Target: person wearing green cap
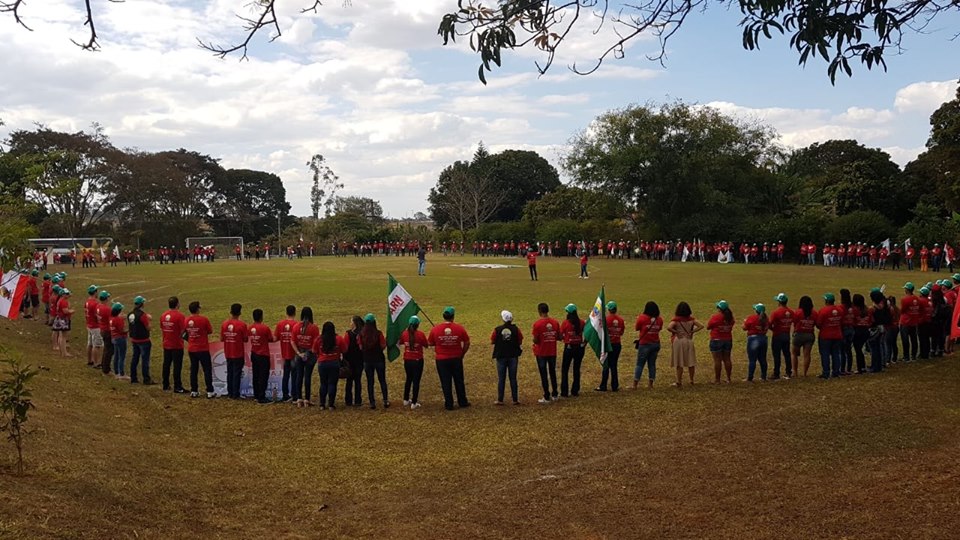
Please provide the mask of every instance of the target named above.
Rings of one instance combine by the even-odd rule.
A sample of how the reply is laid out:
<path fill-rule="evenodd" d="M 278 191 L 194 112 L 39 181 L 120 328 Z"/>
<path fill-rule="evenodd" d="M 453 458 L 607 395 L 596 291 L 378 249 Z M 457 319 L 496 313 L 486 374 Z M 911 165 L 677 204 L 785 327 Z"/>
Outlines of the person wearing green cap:
<path fill-rule="evenodd" d="M 706 327 L 709 331 L 710 338 L 709 347 L 714 363 L 715 385 L 722 382 L 721 376 L 725 372 L 727 384 L 732 383 L 732 333 L 735 322 L 734 316 L 726 300 L 720 300 L 716 305 L 717 312 L 713 314 L 707 323 Z"/>
<path fill-rule="evenodd" d="M 769 319 L 764 304 L 759 303 L 752 306 L 755 313 L 746 318 L 743 324 L 743 329 L 747 334 L 748 376 L 746 382 L 753 382 L 757 364 L 760 366 L 761 380 L 767 382 L 767 355 L 768 342 L 766 333 L 769 329 Z"/>
<path fill-rule="evenodd" d="M 383 332 L 378 329 L 376 319 L 372 313 L 368 313 L 364 318 L 364 325 L 359 337 L 360 350 L 363 357 L 364 372 L 366 377 L 369 405 L 370 409 L 376 409 L 376 402 L 374 392 L 374 375 L 378 379 L 384 408 L 389 408 L 388 389 L 386 377 L 386 358 L 384 353 L 386 342 Z"/>
<path fill-rule="evenodd" d="M 921 311 L 920 323 L 917 327 L 917 331 L 919 346 L 919 359 L 926 360 L 930 358 L 932 353 L 933 325 L 934 306 L 931 297 L 931 285 L 929 283 L 920 289 Z"/>
<path fill-rule="evenodd" d="M 62 290 L 59 284 L 56 284 L 51 287 L 50 306 L 49 315 L 51 331 L 52 345 L 53 351 L 59 352 L 59 332 L 53 327 L 59 318 L 58 311 L 60 297 Z"/>
<path fill-rule="evenodd" d="M 777 380 L 781 379 L 781 362 L 785 368 L 784 379 L 789 380 L 792 376 L 792 359 L 790 349 L 790 343 L 791 331 L 794 320 L 794 313 L 788 306 L 788 298 L 786 294 L 781 292 L 774 297 L 779 306 L 770 314 L 770 328 L 772 335 L 770 341 L 774 363 L 774 370 L 771 380 Z"/>
<path fill-rule="evenodd" d="M 871 325 L 871 319 L 869 310 L 866 305 L 864 296 L 860 294 L 854 294 L 852 297 L 851 311 L 853 316 L 853 327 L 854 333 L 853 344 L 855 360 L 856 360 L 857 374 L 862 374 L 866 372 L 866 360 L 864 352 L 864 348 L 869 338 L 869 333 Z"/>
<path fill-rule="evenodd" d="M 99 303 L 97 299 L 99 288 L 97 285 L 90 285 L 87 290 L 88 297 L 84 305 L 85 326 L 87 331 L 87 365 L 93 367 L 100 367 L 100 361 L 102 357 L 102 351 L 103 345 L 99 329 L 97 318 L 97 311 Z"/>
<path fill-rule="evenodd" d="M 915 295 L 915 285 L 911 282 L 906 282 L 903 287 L 905 294 L 900 300 L 900 336 L 904 362 L 916 361 L 919 354 L 919 346 L 918 327 L 922 318 L 923 307 L 921 298 Z"/>
<path fill-rule="evenodd" d="M 38 270 L 34 269 L 30 274 L 30 276 L 27 281 L 27 286 L 26 297 L 29 301 L 30 312 L 25 314 L 25 319 L 36 319 L 38 308 L 40 304 L 39 289 L 37 282 Z"/>
<path fill-rule="evenodd" d="M 419 394 L 424 364 L 424 349 L 429 346 L 427 336 L 419 330 L 420 320 L 415 314 L 408 319 L 408 327 L 401 333 L 399 341 L 404 344 L 403 358 L 405 375 L 403 402 L 404 406 L 408 406 L 412 409 L 420 409 Z"/>
<path fill-rule="evenodd" d="M 45 272 L 41 286 L 41 299 L 44 306 L 45 322 L 46 326 L 51 324 L 50 309 L 50 301 L 52 284 L 51 279 L 51 275 Z"/>
<path fill-rule="evenodd" d="M 819 377 L 825 379 L 840 376 L 843 369 L 841 349 L 843 339 L 842 328 L 843 311 L 840 307 L 835 305 L 835 294 L 827 292 L 823 297 L 825 304 L 818 312 L 816 318 L 816 325 L 819 329 L 818 346 L 821 358 L 822 373 Z"/>
<path fill-rule="evenodd" d="M 101 371 L 104 374 L 109 374 L 112 366 L 112 357 L 114 353 L 114 349 L 110 329 L 110 322 L 112 307 L 110 301 L 111 294 L 105 290 L 101 290 L 98 296 L 99 302 L 97 306 L 96 317 L 99 331 L 103 345 L 102 354 L 100 361 Z"/>
<path fill-rule="evenodd" d="M 610 390 L 616 393 L 619 389 L 618 368 L 618 361 L 622 348 L 622 336 L 625 330 L 625 323 L 623 318 L 617 314 L 618 308 L 616 302 L 611 301 L 606 304 L 607 312 L 606 320 L 607 332 L 610 340 L 611 348 L 608 353 L 606 361 L 603 366 L 600 385 L 595 389 L 602 392 L 607 390 L 607 383 L 609 378 L 610 384 Z"/>
<path fill-rule="evenodd" d="M 116 378 L 123 380 L 128 379 L 125 375 L 125 362 L 127 347 L 127 340 L 126 319 L 122 314 L 124 307 L 121 303 L 114 303 L 111 307 L 109 323 L 110 333 L 114 353 L 113 370 Z"/>
<path fill-rule="evenodd" d="M 70 308 L 69 300 L 71 293 L 69 289 L 63 288 L 59 294 L 56 311 L 57 315 L 52 328 L 56 335 L 56 341 L 61 357 L 68 358 L 74 356 L 68 352 L 68 334 L 71 329 L 71 320 L 75 310 Z"/>
<path fill-rule="evenodd" d="M 138 384 L 137 368 L 141 366 L 143 385 L 155 385 L 150 375 L 150 356 L 152 345 L 150 334 L 150 328 L 151 316 L 142 309 L 147 299 L 137 295 L 134 300 L 134 309 L 128 314 L 127 318 L 129 329 L 129 335 L 132 352 L 130 368 L 130 379 L 132 384 Z"/>
<path fill-rule="evenodd" d="M 443 311 L 442 315 L 444 320 L 441 324 L 434 326 L 428 336 L 428 345 L 434 347 L 437 371 L 444 397 L 444 405 L 446 410 L 453 410 L 453 391 L 456 390 L 458 404 L 462 409 L 470 406 L 466 393 L 464 375 L 463 360 L 470 347 L 470 338 L 464 327 L 454 322 L 455 312 L 453 306 L 448 306 Z"/>
<path fill-rule="evenodd" d="M 582 362 L 585 352 L 585 343 L 583 339 L 583 330 L 585 326 L 585 321 L 579 317 L 576 304 L 569 304 L 565 307 L 566 317 L 560 327 L 560 332 L 564 345 L 561 368 L 560 397 L 566 398 L 570 396 L 577 397 L 580 389 L 581 369 Z M 573 372 L 572 383 L 569 379 L 571 368 Z"/>

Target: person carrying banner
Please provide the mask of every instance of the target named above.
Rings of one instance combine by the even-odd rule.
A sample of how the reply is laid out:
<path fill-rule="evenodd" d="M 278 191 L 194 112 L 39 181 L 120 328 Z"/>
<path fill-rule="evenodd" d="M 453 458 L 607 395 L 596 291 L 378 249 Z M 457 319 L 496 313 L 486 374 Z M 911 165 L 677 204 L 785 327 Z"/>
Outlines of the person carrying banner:
<path fill-rule="evenodd" d="M 455 388 L 459 407 L 464 408 L 471 406 L 466 394 L 464 377 L 463 360 L 470 347 L 470 341 L 469 336 L 464 327 L 454 322 L 455 310 L 451 305 L 442 310 L 444 322 L 433 327 L 428 336 L 428 344 L 435 349 L 436 365 L 437 371 L 444 397 L 444 405 L 446 410 L 453 410 L 453 393 Z"/>
<path fill-rule="evenodd" d="M 517 374 L 517 367 L 522 348 L 523 337 L 521 331 L 513 322 L 513 316 L 511 312 L 504 310 L 500 313 L 503 324 L 495 328 L 490 339 L 493 349 L 492 356 L 496 362 L 498 377 L 498 384 L 497 388 L 498 396 L 493 405 L 503 405 L 506 379 L 509 373 L 511 395 L 514 405 L 519 405 Z"/>
<path fill-rule="evenodd" d="M 295 316 L 296 312 L 296 307 L 289 304 L 286 308 L 286 318 L 277 323 L 274 333 L 275 340 L 279 342 L 282 362 L 281 402 L 287 402 L 291 400 L 290 386 L 293 362 L 295 356 L 295 352 L 292 344 L 294 337 L 293 330 L 296 324 Z"/>
<path fill-rule="evenodd" d="M 209 348 L 209 336 L 214 332 L 209 319 L 201 314 L 201 306 L 199 301 L 194 301 L 189 304 L 188 308 L 190 315 L 185 321 L 185 331 L 187 338 L 188 355 L 190 362 L 190 394 L 192 398 L 199 398 L 198 372 L 202 368 L 206 389 L 206 399 L 212 399 L 216 397 L 213 385 L 212 364 Z"/>
<path fill-rule="evenodd" d="M 220 339 L 223 344 L 223 350 L 227 366 L 227 394 L 230 399 L 237 400 L 241 399 L 240 389 L 245 361 L 245 349 L 244 345 L 249 339 L 249 331 L 247 325 L 240 318 L 242 310 L 242 305 L 238 303 L 233 303 L 230 309 L 230 317 L 222 323 L 220 331 Z"/>
<path fill-rule="evenodd" d="M 538 399 L 538 403 L 547 404 L 558 397 L 556 369 L 557 343 L 560 322 L 549 316 L 549 305 L 541 302 L 538 306 L 538 320 L 534 323 L 532 331 L 533 351 L 536 359 L 543 392 L 543 398 Z"/>
<path fill-rule="evenodd" d="M 617 314 L 618 307 L 615 301 L 609 301 L 606 305 L 607 312 L 606 321 L 607 334 L 610 341 L 610 349 L 607 353 L 607 357 L 602 369 L 601 381 L 599 385 L 595 390 L 602 392 L 607 390 L 607 384 L 609 379 L 611 392 L 619 392 L 618 362 L 622 349 L 621 341 L 625 328 L 624 319 Z"/>
<path fill-rule="evenodd" d="M 175 295 L 168 299 L 168 310 L 161 315 L 160 322 L 160 328 L 162 336 L 162 349 L 163 353 L 162 372 L 162 390 L 166 392 L 171 390 L 170 382 L 171 366 L 173 370 L 173 392 L 179 394 L 186 393 L 182 383 L 182 371 L 184 350 L 183 335 L 185 328 L 185 317 L 179 310 L 179 300 Z"/>
<path fill-rule="evenodd" d="M 249 328 L 249 341 L 251 345 L 251 354 L 252 386 L 255 400 L 260 404 L 273 403 L 265 396 L 269 379 L 270 367 L 270 351 L 269 344 L 276 340 L 270 328 L 263 323 L 263 310 L 258 308 L 252 311 L 253 323 Z"/>
<path fill-rule="evenodd" d="M 102 374 L 108 374 L 111 372 L 114 350 L 110 327 L 110 320 L 112 316 L 111 295 L 107 290 L 103 290 L 98 294 L 99 302 L 97 306 L 96 316 L 98 327 L 103 345 L 100 363 Z"/>
<path fill-rule="evenodd" d="M 566 398 L 571 396 L 575 397 L 579 395 L 582 362 L 585 352 L 585 344 L 583 338 L 583 330 L 586 324 L 584 320 L 579 317 L 576 304 L 569 304 L 565 307 L 566 317 L 560 327 L 560 331 L 564 345 L 562 360 L 561 371 L 560 397 Z M 573 371 L 572 384 L 569 380 L 571 366 Z"/>
<path fill-rule="evenodd" d="M 419 329 L 420 319 L 415 315 L 408 318 L 408 328 L 400 335 L 400 341 L 404 346 L 403 358 L 405 374 L 403 405 L 415 409 L 420 409 L 419 394 L 424 364 L 424 349 L 429 346 L 426 335 Z"/>
<path fill-rule="evenodd" d="M 366 376 L 369 405 L 370 409 L 376 409 L 376 402 L 374 392 L 374 375 L 378 379 L 384 408 L 389 408 L 388 390 L 386 378 L 386 358 L 384 352 L 386 345 L 385 335 L 377 327 L 376 318 L 371 312 L 364 317 L 364 325 L 359 336 L 359 344 L 363 359 L 364 372 Z"/>

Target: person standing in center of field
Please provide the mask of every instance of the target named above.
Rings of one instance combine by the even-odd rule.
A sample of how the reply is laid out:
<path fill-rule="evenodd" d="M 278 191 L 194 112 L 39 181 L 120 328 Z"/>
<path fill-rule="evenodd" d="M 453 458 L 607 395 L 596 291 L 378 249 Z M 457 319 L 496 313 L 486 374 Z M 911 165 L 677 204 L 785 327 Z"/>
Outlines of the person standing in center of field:
<path fill-rule="evenodd" d="M 418 268 L 418 276 L 425 276 L 426 258 L 426 250 L 423 244 L 420 244 L 417 252 Z"/>
<path fill-rule="evenodd" d="M 694 384 L 696 361 L 696 354 L 693 341 L 694 334 L 704 328 L 702 324 L 693 317 L 690 307 L 686 302 L 679 302 L 675 312 L 675 316 L 667 327 L 668 332 L 672 333 L 671 358 L 671 366 L 676 369 L 676 382 L 671 385 L 678 388 L 682 387 L 683 371 L 684 367 L 688 368 L 690 384 Z"/>
<path fill-rule="evenodd" d="M 363 357 L 359 343 L 359 337 L 364 325 L 363 319 L 357 315 L 353 315 L 351 327 L 343 337 L 347 340 L 348 348 L 344 355 L 344 359 L 348 364 L 350 372 L 345 384 L 345 402 L 346 406 L 353 406 L 357 407 L 362 406 L 362 396 L 361 385 L 363 373 Z"/>
<path fill-rule="evenodd" d="M 656 377 L 656 360 L 661 348 L 660 339 L 660 333 L 663 327 L 663 322 L 658 305 L 652 301 L 647 301 L 643 312 L 636 318 L 635 329 L 639 334 L 636 342 L 637 348 L 637 356 L 633 388 L 637 390 L 645 366 L 648 371 L 648 388 L 652 388 Z"/>
<path fill-rule="evenodd" d="M 366 377 L 369 403 L 370 409 L 376 409 L 376 402 L 374 392 L 374 375 L 378 379 L 383 401 L 384 408 L 389 408 L 388 390 L 386 378 L 386 359 L 384 353 L 386 342 L 384 334 L 377 328 L 376 319 L 372 313 L 368 313 L 364 318 L 364 326 L 360 333 L 359 340 L 360 349 L 363 357 L 364 372 Z"/>
<path fill-rule="evenodd" d="M 188 345 L 188 354 L 190 362 L 190 376 L 191 398 L 199 398 L 198 373 L 202 368 L 205 382 L 207 399 L 212 399 L 216 397 L 213 386 L 212 363 L 209 348 L 209 337 L 213 332 L 212 326 L 208 318 L 202 315 L 200 302 L 194 301 L 189 304 L 188 308 L 190 315 L 185 322 L 185 329 Z"/>
<path fill-rule="evenodd" d="M 561 370 L 560 396 L 565 398 L 571 396 L 575 397 L 579 395 L 580 385 L 581 366 L 585 351 L 585 344 L 583 340 L 583 330 L 586 323 L 578 316 L 577 305 L 569 304 L 565 307 L 566 319 L 561 323 L 560 330 L 563 339 L 564 347 Z M 568 378 L 571 367 L 573 368 L 573 379 L 571 385 Z"/>
<path fill-rule="evenodd" d="M 588 279 L 589 275 L 587 270 L 588 266 L 588 255 L 586 249 L 582 249 L 580 257 L 580 272 L 579 279 Z"/>
<path fill-rule="evenodd" d="M 610 383 L 610 390 L 614 392 L 619 392 L 618 362 L 622 348 L 621 344 L 622 336 L 625 330 L 624 319 L 617 314 L 617 304 L 613 301 L 609 301 L 606 306 L 608 313 L 606 317 L 607 334 L 610 340 L 611 348 L 607 355 L 606 361 L 603 366 L 600 385 L 595 389 L 602 392 L 607 390 L 608 378 Z"/>
<path fill-rule="evenodd" d="M 530 277 L 532 281 L 538 281 L 537 262 L 537 258 L 539 254 L 535 245 L 531 245 L 530 249 L 526 255 Z"/>
<path fill-rule="evenodd" d="M 408 320 L 408 328 L 404 330 L 399 339 L 404 345 L 403 359 L 405 374 L 403 405 L 415 409 L 420 408 L 419 393 L 424 364 L 424 349 L 429 346 L 426 335 L 419 329 L 420 319 L 414 314 Z"/>
<path fill-rule="evenodd" d="M 254 309 L 252 313 L 253 323 L 249 328 L 249 339 L 251 346 L 251 352 L 252 386 L 255 400 L 260 404 L 267 404 L 272 402 L 266 397 L 266 393 L 270 372 L 270 355 L 269 344 L 276 340 L 270 328 L 263 323 L 263 309 Z"/>
<path fill-rule="evenodd" d="M 547 404 L 558 397 L 556 369 L 557 341 L 560 323 L 549 316 L 549 305 L 541 302 L 538 306 L 539 319 L 534 323 L 532 331 L 533 347 L 533 352 L 536 358 L 543 392 L 543 398 L 539 399 L 538 403 Z"/>
<path fill-rule="evenodd" d="M 517 368 L 519 357 L 522 351 L 523 336 L 520 330 L 513 322 L 513 316 L 511 312 L 504 310 L 500 313 L 504 324 L 495 328 L 490 339 L 493 346 L 493 357 L 496 362 L 498 377 L 498 396 L 495 405 L 503 405 L 506 378 L 509 373 L 512 400 L 514 405 L 519 405 L 517 377 Z"/>
<path fill-rule="evenodd" d="M 150 335 L 150 327 L 151 317 L 143 309 L 146 299 L 138 295 L 134 300 L 134 309 L 128 316 L 129 335 L 132 351 L 130 370 L 131 384 L 137 384 L 137 368 L 139 364 L 142 369 L 143 385 L 155 385 L 150 375 L 150 357 L 152 346 Z"/>
<path fill-rule="evenodd" d="M 245 360 L 244 344 L 249 340 L 247 325 L 239 319 L 242 309 L 242 305 L 238 303 L 233 303 L 230 309 L 230 317 L 221 324 L 220 339 L 223 343 L 223 349 L 227 367 L 227 392 L 230 399 L 237 400 L 241 398 L 240 390 Z"/>
<path fill-rule="evenodd" d="M 721 300 L 716 304 L 717 312 L 708 321 L 706 328 L 710 331 L 709 349 L 714 361 L 715 384 L 722 383 L 721 374 L 725 371 L 726 383 L 731 383 L 732 373 L 732 362 L 731 358 L 732 348 L 732 332 L 734 324 L 734 317 L 726 300 Z"/>
<path fill-rule="evenodd" d="M 282 371 L 281 394 L 281 402 L 288 402 L 291 398 L 291 377 L 295 353 L 293 345 L 294 335 L 293 330 L 296 324 L 295 317 L 296 311 L 296 307 L 289 304 L 286 308 L 286 318 L 277 323 L 274 333 L 275 340 L 279 342 L 280 346 L 281 356 L 283 362 Z"/>
<path fill-rule="evenodd" d="M 784 379 L 789 380 L 793 375 L 790 343 L 791 331 L 794 315 L 793 311 L 787 306 L 788 298 L 786 294 L 781 292 L 773 298 L 778 302 L 778 307 L 770 316 L 769 326 L 772 333 L 771 342 L 772 355 L 774 360 L 774 371 L 771 380 L 777 380 L 781 378 L 781 362 L 783 362 L 785 369 Z"/>
<path fill-rule="evenodd" d="M 160 324 L 162 336 L 163 359 L 162 368 L 162 388 L 163 392 L 170 391 L 170 377 L 171 365 L 173 369 L 173 392 L 180 394 L 186 392 L 182 385 L 183 345 L 183 335 L 185 328 L 185 317 L 179 310 L 179 300 L 175 295 L 168 299 L 168 310 L 161 315 Z"/>
<path fill-rule="evenodd" d="M 437 371 L 444 397 L 444 405 L 446 410 L 453 410 L 453 391 L 456 390 L 458 404 L 462 409 L 470 406 L 466 393 L 464 375 L 463 360 L 470 347 L 470 339 L 464 327 L 454 322 L 455 310 L 451 305 L 443 309 L 443 322 L 432 329 L 428 336 L 428 344 L 435 349 Z"/>

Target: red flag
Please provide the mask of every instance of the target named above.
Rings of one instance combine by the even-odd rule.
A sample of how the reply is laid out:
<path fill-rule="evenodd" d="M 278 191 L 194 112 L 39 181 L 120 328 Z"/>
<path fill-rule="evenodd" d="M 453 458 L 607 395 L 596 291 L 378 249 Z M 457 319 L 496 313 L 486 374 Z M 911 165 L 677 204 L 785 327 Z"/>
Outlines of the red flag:
<path fill-rule="evenodd" d="M 960 327 L 957 325 L 960 324 L 960 299 L 958 299 L 954 308 L 950 333 L 950 340 L 960 339 Z"/>

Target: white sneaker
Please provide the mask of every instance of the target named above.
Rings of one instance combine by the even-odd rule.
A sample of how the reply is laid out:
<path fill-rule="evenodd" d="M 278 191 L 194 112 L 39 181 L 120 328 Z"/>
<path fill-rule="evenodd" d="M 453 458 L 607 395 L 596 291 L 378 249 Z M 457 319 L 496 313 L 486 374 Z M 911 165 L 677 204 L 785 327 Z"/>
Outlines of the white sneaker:
<path fill-rule="evenodd" d="M 411 401 L 407 400 L 404 400 L 403 402 L 403 406 L 406 406 L 404 407 L 411 405 Z"/>
<path fill-rule="evenodd" d="M 197 398 L 199 397 L 199 393 L 197 392 L 191 392 L 190 395 L 191 398 Z"/>
<path fill-rule="evenodd" d="M 411 408 L 413 409 L 417 409 L 421 408 L 421 404 L 418 402 L 416 402 L 411 404 Z"/>
<path fill-rule="evenodd" d="M 212 399 L 216 398 L 216 394 L 213 392 L 207 392 L 206 395 L 207 399 Z"/>
<path fill-rule="evenodd" d="M 541 398 L 537 400 L 539 404 L 550 404 L 551 402 L 552 401 L 544 398 Z"/>

